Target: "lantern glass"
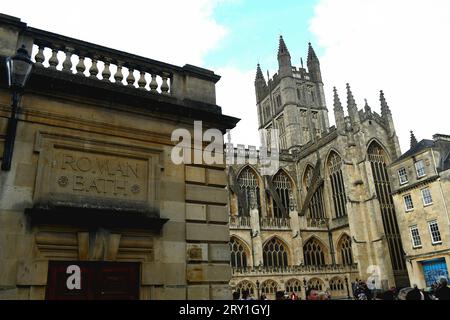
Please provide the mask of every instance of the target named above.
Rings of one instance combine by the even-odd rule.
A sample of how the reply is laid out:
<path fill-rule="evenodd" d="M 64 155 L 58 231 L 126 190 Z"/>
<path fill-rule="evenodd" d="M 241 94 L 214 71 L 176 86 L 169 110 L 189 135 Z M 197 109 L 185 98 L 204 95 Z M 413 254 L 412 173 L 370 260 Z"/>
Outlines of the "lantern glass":
<path fill-rule="evenodd" d="M 11 58 L 7 58 L 6 64 L 7 68 L 8 76 L 8 83 L 9 87 L 16 89 L 20 89 L 24 87 L 30 75 L 33 64 L 29 56 L 27 51 L 23 45 L 22 47 L 18 49 L 16 54 Z"/>

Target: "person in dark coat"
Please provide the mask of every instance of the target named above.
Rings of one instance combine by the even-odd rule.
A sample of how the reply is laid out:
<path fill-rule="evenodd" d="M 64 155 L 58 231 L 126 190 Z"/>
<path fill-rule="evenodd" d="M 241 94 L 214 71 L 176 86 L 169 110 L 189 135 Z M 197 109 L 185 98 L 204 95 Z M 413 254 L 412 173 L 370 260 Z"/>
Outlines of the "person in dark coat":
<path fill-rule="evenodd" d="M 446 277 L 442 277 L 439 279 L 439 283 L 438 286 L 435 291 L 435 297 L 439 300 L 450 300 L 450 289 L 448 286 L 448 281 Z"/>

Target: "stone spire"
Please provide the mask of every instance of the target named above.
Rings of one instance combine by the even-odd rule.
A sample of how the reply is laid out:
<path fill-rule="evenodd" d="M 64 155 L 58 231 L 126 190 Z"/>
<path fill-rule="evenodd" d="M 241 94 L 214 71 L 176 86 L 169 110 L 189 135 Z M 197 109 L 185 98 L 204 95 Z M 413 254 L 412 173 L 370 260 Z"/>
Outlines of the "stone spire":
<path fill-rule="evenodd" d="M 391 115 L 391 112 L 389 107 L 386 101 L 384 94 L 384 93 L 381 89 L 380 93 L 381 111 L 381 116 L 384 118 Z"/>
<path fill-rule="evenodd" d="M 256 73 L 255 82 L 256 83 L 260 81 L 262 82 L 263 81 L 265 85 L 266 83 L 265 78 L 264 78 L 259 62 L 257 65 L 257 69 Z"/>
<path fill-rule="evenodd" d="M 334 109 L 335 113 L 337 111 L 342 112 L 344 111 L 339 97 L 338 94 L 336 87 L 333 87 L 334 97 Z"/>
<path fill-rule="evenodd" d="M 348 113 L 350 117 L 352 123 L 356 123 L 359 122 L 359 115 L 356 103 L 354 98 L 349 84 L 347 82 L 346 86 L 347 92 L 347 105 Z"/>
<path fill-rule="evenodd" d="M 282 56 L 283 55 L 288 55 L 290 58 L 290 54 L 288 49 L 286 45 L 282 36 L 280 34 L 279 42 L 278 57 Z"/>
<path fill-rule="evenodd" d="M 260 64 L 257 65 L 257 70 L 254 84 L 255 86 L 255 90 L 257 102 L 258 103 L 265 97 L 267 89 L 267 84 L 260 67 Z"/>
<path fill-rule="evenodd" d="M 336 87 L 333 88 L 334 96 L 334 105 L 333 103 L 334 109 L 335 120 L 336 122 L 336 127 L 338 130 L 345 129 L 345 121 L 344 110 L 341 103 Z"/>
<path fill-rule="evenodd" d="M 308 43 L 308 54 L 307 61 L 308 71 L 310 75 L 312 81 L 320 83 L 322 83 L 322 79 L 321 75 L 320 64 L 319 60 L 311 44 L 312 43 Z"/>
<path fill-rule="evenodd" d="M 311 62 L 314 61 L 319 61 L 319 60 L 310 42 L 308 44 L 308 56 L 307 60 L 309 64 Z"/>
<path fill-rule="evenodd" d="M 368 103 L 367 99 L 363 99 L 365 100 L 365 104 L 364 108 L 366 113 L 371 113 L 371 108 L 368 104 Z"/>
<path fill-rule="evenodd" d="M 289 51 L 286 45 L 282 36 L 280 36 L 279 43 L 278 55 L 279 73 L 280 78 L 287 77 L 292 77 L 293 75 L 292 67 L 291 58 Z"/>
<path fill-rule="evenodd" d="M 410 147 L 411 149 L 415 147 L 418 143 L 418 142 L 413 131 L 410 131 L 411 136 L 410 137 Z"/>

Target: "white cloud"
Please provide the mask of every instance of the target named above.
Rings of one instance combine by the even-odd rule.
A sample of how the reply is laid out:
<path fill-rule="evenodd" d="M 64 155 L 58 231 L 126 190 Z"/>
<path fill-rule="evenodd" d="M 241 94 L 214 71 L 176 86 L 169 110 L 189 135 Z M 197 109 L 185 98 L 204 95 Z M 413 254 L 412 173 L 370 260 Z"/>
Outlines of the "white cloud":
<path fill-rule="evenodd" d="M 378 93 L 380 89 L 384 90 L 392 111 L 403 152 L 409 148 L 409 130 L 413 129 L 418 139 L 429 138 L 436 132 L 450 134 L 448 122 L 450 114 L 449 87 L 448 76 L 450 72 L 450 1 L 446 0 L 423 1 L 419 0 L 374 0 L 370 1 L 352 0 L 321 0 L 315 8 L 315 15 L 310 23 L 310 30 L 318 40 L 318 45 L 326 49 L 321 57 L 321 67 L 326 88 L 328 106 L 332 111 L 332 87 L 337 85 L 342 101 L 345 101 L 345 83 L 349 81 L 360 108 L 363 106 L 363 98 L 367 98 L 374 111 L 379 111 Z"/>
<path fill-rule="evenodd" d="M 222 77 L 216 87 L 217 102 L 222 108 L 223 113 L 228 115 L 237 117 L 241 119 L 235 129 L 231 131 L 232 141 L 235 146 L 239 144 L 259 146 L 258 125 L 254 82 L 256 70 L 241 70 L 234 67 L 224 67 L 214 71 Z"/>
<path fill-rule="evenodd" d="M 203 58 L 208 51 L 218 46 L 223 38 L 227 33 L 227 29 L 215 21 L 213 17 L 213 9 L 219 3 L 228 0 L 167 0 L 163 1 L 155 0 L 99 1 L 84 0 L 68 3 L 57 2 L 53 0 L 41 0 L 39 1 L 23 1 L 19 4 L 13 1 L 3 2 L 1 7 L 0 12 L 18 17 L 31 26 L 75 38 L 150 58 L 178 65 L 190 64 L 203 65 Z"/>

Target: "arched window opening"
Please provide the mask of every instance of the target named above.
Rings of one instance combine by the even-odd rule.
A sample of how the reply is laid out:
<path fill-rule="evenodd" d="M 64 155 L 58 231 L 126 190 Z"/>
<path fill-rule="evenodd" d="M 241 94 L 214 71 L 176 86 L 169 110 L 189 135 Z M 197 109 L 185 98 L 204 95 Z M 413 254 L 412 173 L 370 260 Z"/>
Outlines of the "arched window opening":
<path fill-rule="evenodd" d="M 338 278 L 334 278 L 330 280 L 330 290 L 336 292 L 340 292 L 344 291 L 344 282 L 342 279 Z"/>
<path fill-rule="evenodd" d="M 247 253 L 244 245 L 237 239 L 233 237 L 230 241 L 229 246 L 230 244 L 231 258 L 231 266 L 234 268 L 246 268 L 247 266 Z"/>
<path fill-rule="evenodd" d="M 286 290 L 288 293 L 292 293 L 293 292 L 297 294 L 301 293 L 302 289 L 302 285 L 300 280 L 294 279 L 290 279 L 286 284 Z"/>
<path fill-rule="evenodd" d="M 347 203 L 343 177 L 342 170 L 342 160 L 340 156 L 336 153 L 332 152 L 329 157 L 327 163 L 327 167 L 329 172 L 329 176 L 331 183 L 333 200 L 335 212 L 335 217 L 339 218 L 347 215 L 346 203 Z"/>
<path fill-rule="evenodd" d="M 265 295 L 275 295 L 278 289 L 278 285 L 275 281 L 271 280 L 267 280 L 261 284 L 261 293 Z"/>
<path fill-rule="evenodd" d="M 370 144 L 368 151 L 368 156 L 371 166 L 377 197 L 380 203 L 381 214 L 385 233 L 394 272 L 398 275 L 398 280 L 401 281 L 406 274 L 406 268 L 402 245 L 392 196 L 387 166 L 387 157 L 383 148 L 375 141 Z"/>
<path fill-rule="evenodd" d="M 308 281 L 308 288 L 313 289 L 320 291 L 322 291 L 324 287 L 324 286 L 323 282 L 319 279 L 313 278 Z"/>
<path fill-rule="evenodd" d="M 238 283 L 238 285 L 236 287 L 236 291 L 239 292 L 239 293 L 241 296 L 243 292 L 247 291 L 253 296 L 255 295 L 256 287 L 252 282 L 245 280 Z"/>
<path fill-rule="evenodd" d="M 352 265 L 353 263 L 353 257 L 352 253 L 351 240 L 349 236 L 348 235 L 344 235 L 341 239 L 338 247 L 340 252 L 342 264 L 345 265 Z"/>
<path fill-rule="evenodd" d="M 305 244 L 303 249 L 304 251 L 304 261 L 305 265 L 310 266 L 318 266 L 325 265 L 325 257 L 324 250 L 321 244 L 317 239 L 313 238 L 312 238 Z"/>
<path fill-rule="evenodd" d="M 277 267 L 286 268 L 288 265 L 288 254 L 287 249 L 283 243 L 277 238 L 273 238 L 267 242 L 264 246 L 263 251 L 263 255 L 264 265 L 268 267 Z"/>
<path fill-rule="evenodd" d="M 317 187 L 308 204 L 308 212 L 307 217 L 309 227 L 321 227 L 325 226 L 326 222 L 326 218 L 325 209 L 323 201 L 323 183 Z M 310 188 L 316 181 L 313 181 L 314 177 L 314 169 L 312 166 L 308 165 L 304 175 L 303 182 L 307 192 Z"/>
<path fill-rule="evenodd" d="M 247 168 L 243 169 L 238 178 L 238 183 L 241 191 L 244 198 L 243 200 L 246 205 L 245 209 L 240 202 L 239 207 L 239 216 L 250 216 L 251 201 L 251 197 L 254 196 L 256 197 L 257 210 L 261 211 L 260 200 L 260 190 L 258 180 L 256 175 L 251 168 L 247 167 Z"/>
<path fill-rule="evenodd" d="M 292 191 L 292 185 L 290 180 L 288 176 L 284 172 L 280 171 L 273 179 L 273 184 L 279 198 L 280 198 L 284 208 L 288 211 L 289 205 L 289 196 Z M 279 208 L 275 200 L 273 203 L 274 212 L 274 216 L 278 218 L 284 218 L 281 208 Z"/>

